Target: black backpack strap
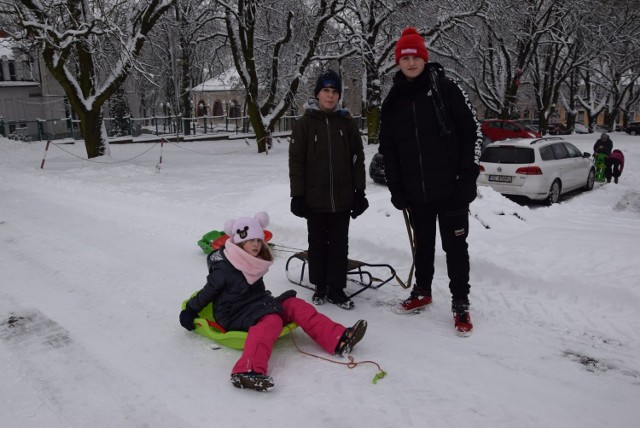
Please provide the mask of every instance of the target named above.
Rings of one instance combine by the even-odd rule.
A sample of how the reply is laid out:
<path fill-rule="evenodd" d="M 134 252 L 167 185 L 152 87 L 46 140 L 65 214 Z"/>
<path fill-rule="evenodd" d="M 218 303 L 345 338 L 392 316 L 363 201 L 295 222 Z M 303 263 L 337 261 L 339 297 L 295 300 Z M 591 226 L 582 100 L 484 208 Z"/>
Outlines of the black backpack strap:
<path fill-rule="evenodd" d="M 432 94 L 432 100 L 434 105 L 440 128 L 440 135 L 447 137 L 451 135 L 448 119 L 438 84 L 440 77 L 438 74 L 438 69 L 435 67 L 428 67 L 428 69 L 430 80 L 430 90 Z"/>

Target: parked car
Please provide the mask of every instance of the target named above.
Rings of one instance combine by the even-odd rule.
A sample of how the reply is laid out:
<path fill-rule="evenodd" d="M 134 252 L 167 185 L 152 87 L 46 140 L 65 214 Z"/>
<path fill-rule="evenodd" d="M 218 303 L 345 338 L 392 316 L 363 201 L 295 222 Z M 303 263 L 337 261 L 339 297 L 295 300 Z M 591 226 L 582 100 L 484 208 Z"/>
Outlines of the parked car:
<path fill-rule="evenodd" d="M 531 130 L 535 132 L 539 132 L 539 121 L 536 119 L 517 119 L 513 121 L 520 125 L 529 130 Z"/>
<path fill-rule="evenodd" d="M 558 122 L 559 123 L 553 123 L 548 125 L 548 134 L 551 135 L 568 135 L 572 132 L 571 131 L 567 129 L 566 125 Z"/>
<path fill-rule="evenodd" d="M 574 125 L 574 127 L 573 131 L 578 134 L 588 134 L 589 132 L 589 130 L 587 126 L 581 123 L 576 122 Z"/>
<path fill-rule="evenodd" d="M 640 122 L 630 122 L 624 129 L 625 132 L 631 135 L 640 135 Z"/>
<path fill-rule="evenodd" d="M 384 169 L 383 156 L 379 153 L 375 153 L 372 158 L 370 163 L 369 170 L 369 174 L 372 179 L 375 183 L 386 185 L 386 179 Z"/>
<path fill-rule="evenodd" d="M 512 120 L 490 119 L 482 121 L 481 132 L 492 141 L 498 141 L 506 139 L 521 138 L 532 138 L 542 136 L 539 132 L 527 128 Z"/>
<path fill-rule="evenodd" d="M 571 143 L 560 137 L 547 137 L 499 141 L 489 145 L 480 157 L 480 174 L 477 181 L 478 185 L 491 187 L 501 194 L 513 196 L 524 196 L 533 200 L 544 201 L 549 205 L 558 202 L 561 195 L 573 190 L 581 188 L 588 190 L 593 189 L 595 178 L 595 169 L 590 153 L 583 153 Z"/>

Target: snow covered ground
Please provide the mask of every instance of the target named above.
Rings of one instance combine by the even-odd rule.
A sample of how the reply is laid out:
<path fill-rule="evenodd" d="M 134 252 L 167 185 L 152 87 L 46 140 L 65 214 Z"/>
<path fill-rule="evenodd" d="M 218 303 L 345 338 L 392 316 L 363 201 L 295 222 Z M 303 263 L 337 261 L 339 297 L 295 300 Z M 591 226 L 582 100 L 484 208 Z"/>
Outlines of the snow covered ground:
<path fill-rule="evenodd" d="M 269 366 L 277 387 L 267 394 L 235 389 L 229 381 L 230 369 L 240 354 L 183 329 L 177 321 L 181 302 L 205 283 L 205 255 L 195 243 L 208 231 L 222 228 L 225 220 L 266 210 L 271 216 L 277 260 L 264 280 L 274 294 L 295 287 L 300 297 L 309 299 L 312 292 L 287 282 L 284 265 L 291 252 L 306 247 L 306 223 L 289 213 L 287 142 L 282 138 L 266 156 L 243 140 L 165 144 L 159 171 L 160 145 L 148 144 L 111 145 L 111 157 L 87 162 L 83 143 L 50 147 L 44 169 L 40 169 L 45 144 L 0 140 L 0 426 L 5 427 L 316 427 L 624 427 L 638 424 L 640 407 L 640 138 L 613 132 L 614 147 L 625 152 L 627 164 L 619 185 L 599 185 L 591 192 L 573 194 L 555 206 L 519 205 L 484 187 L 471 207 L 472 317 L 475 327 L 472 337 L 460 338 L 454 334 L 443 251 L 437 247 L 433 306 L 422 314 L 399 316 L 389 306 L 409 293 L 394 283 L 357 295 L 353 312 L 326 305 L 320 310 L 349 327 L 360 317 L 369 321 L 368 333 L 352 354 L 356 361 L 376 361 L 389 375 L 373 384 L 377 366 L 365 362 L 352 369 L 299 353 L 289 336 L 279 340 Z M 388 190 L 368 179 L 367 195 L 372 207 L 351 225 L 350 256 L 355 259 L 391 264 L 405 281 L 411 264 L 408 238 L 402 214 L 390 205 Z M 299 329 L 294 332 L 295 343 L 306 352 L 328 357 Z M 597 135 L 568 136 L 580 149 L 590 152 Z M 367 164 L 377 147 L 366 145 Z"/>

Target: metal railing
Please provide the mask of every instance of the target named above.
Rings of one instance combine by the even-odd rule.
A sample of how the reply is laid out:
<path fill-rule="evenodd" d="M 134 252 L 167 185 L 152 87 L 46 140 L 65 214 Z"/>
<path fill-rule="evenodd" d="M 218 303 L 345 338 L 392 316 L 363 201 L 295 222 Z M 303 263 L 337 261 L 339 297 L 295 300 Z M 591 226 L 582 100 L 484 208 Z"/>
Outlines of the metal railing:
<path fill-rule="evenodd" d="M 249 134 L 253 133 L 248 116 L 235 117 L 221 116 L 205 116 L 190 118 L 184 118 L 179 115 L 175 116 L 155 116 L 144 118 L 136 118 L 128 117 L 117 119 L 105 118 L 104 122 L 109 138 L 130 137 L 134 138 L 146 135 L 161 136 L 186 136 L 198 136 L 224 134 Z M 35 141 L 69 139 L 82 139 L 79 120 L 70 118 L 5 121 L 0 115 L 0 135 L 22 141 Z M 279 119 L 274 127 L 274 132 L 285 133 L 292 131 L 294 122 L 301 116 L 284 116 Z M 361 130 L 366 129 L 366 118 L 358 116 L 358 122 Z"/>

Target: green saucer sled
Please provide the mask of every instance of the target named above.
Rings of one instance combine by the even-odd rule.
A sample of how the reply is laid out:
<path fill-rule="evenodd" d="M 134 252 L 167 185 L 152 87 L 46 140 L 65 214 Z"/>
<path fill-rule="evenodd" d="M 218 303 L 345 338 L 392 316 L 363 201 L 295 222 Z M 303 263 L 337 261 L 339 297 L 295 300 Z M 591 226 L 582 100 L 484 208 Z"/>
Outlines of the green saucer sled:
<path fill-rule="evenodd" d="M 195 332 L 212 340 L 224 346 L 234 349 L 240 350 L 244 349 L 244 345 L 247 337 L 247 332 L 243 331 L 226 331 L 215 321 L 211 302 L 203 310 L 198 313 L 199 317 L 194 320 Z M 282 337 L 290 333 L 293 329 L 297 328 L 297 324 L 293 323 L 289 323 L 283 327 L 282 331 L 278 337 Z M 182 303 L 182 309 L 185 310 L 188 299 Z M 194 292 L 191 297 L 198 293 Z"/>
<path fill-rule="evenodd" d="M 203 235 L 201 239 L 197 242 L 198 246 L 202 249 L 205 254 L 210 254 L 210 253 L 219 249 L 229 237 L 223 231 L 213 230 Z M 264 230 L 265 237 L 265 241 L 268 242 L 272 239 L 272 233 L 268 230 Z"/>

